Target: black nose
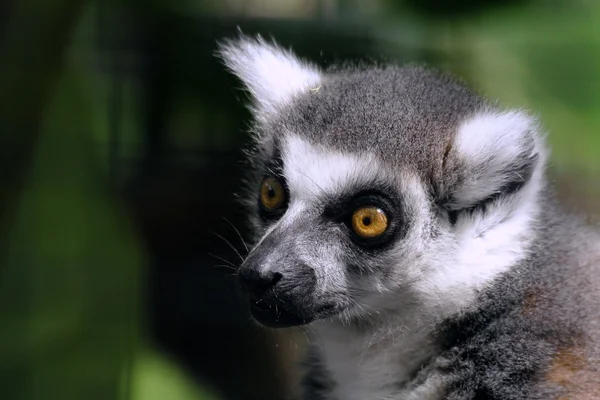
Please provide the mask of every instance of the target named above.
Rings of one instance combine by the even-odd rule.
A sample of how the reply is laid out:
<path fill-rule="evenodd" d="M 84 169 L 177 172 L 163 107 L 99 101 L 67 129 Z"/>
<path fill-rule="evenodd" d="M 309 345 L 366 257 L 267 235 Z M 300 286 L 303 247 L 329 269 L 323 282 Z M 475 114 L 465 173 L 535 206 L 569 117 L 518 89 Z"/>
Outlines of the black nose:
<path fill-rule="evenodd" d="M 239 280 L 243 288 L 249 292 L 249 294 L 258 299 L 260 299 L 268 290 L 272 288 L 282 279 L 283 275 L 278 272 L 260 272 L 252 268 L 247 268 L 241 267 L 238 273 Z"/>

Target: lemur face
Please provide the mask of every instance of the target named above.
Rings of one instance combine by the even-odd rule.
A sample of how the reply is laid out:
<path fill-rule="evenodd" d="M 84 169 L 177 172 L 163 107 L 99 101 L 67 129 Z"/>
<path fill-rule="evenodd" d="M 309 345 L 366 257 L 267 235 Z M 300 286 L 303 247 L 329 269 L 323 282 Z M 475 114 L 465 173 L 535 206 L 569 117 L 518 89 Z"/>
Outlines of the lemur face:
<path fill-rule="evenodd" d="M 300 325 L 324 318 L 363 319 L 402 308 L 429 306 L 429 310 L 467 301 L 482 287 L 524 255 L 520 240 L 537 208 L 532 199 L 541 186 L 545 152 L 537 134 L 536 121 L 521 111 L 500 111 L 458 83 L 421 68 L 407 67 L 372 68 L 323 72 L 274 45 L 261 41 L 244 38 L 222 44 L 220 53 L 228 67 L 239 76 L 254 97 L 255 147 L 250 156 L 253 167 L 248 180 L 247 202 L 255 229 L 256 243 L 239 269 L 238 277 L 250 304 L 252 315 L 261 324 L 273 327 Z"/>
<path fill-rule="evenodd" d="M 296 135 L 285 135 L 276 144 L 271 157 L 260 168 L 260 179 L 255 186 L 255 207 L 258 218 L 257 227 L 261 237 L 240 268 L 239 276 L 250 297 L 252 314 L 261 323 L 271 326 L 296 325 L 354 310 L 366 311 L 368 296 L 385 291 L 390 284 L 401 280 L 396 271 L 409 270 L 414 261 L 410 258 L 419 251 L 409 248 L 415 243 L 428 215 L 420 215 L 427 198 L 415 178 L 408 176 L 398 179 L 373 157 L 347 154 L 310 143 Z"/>

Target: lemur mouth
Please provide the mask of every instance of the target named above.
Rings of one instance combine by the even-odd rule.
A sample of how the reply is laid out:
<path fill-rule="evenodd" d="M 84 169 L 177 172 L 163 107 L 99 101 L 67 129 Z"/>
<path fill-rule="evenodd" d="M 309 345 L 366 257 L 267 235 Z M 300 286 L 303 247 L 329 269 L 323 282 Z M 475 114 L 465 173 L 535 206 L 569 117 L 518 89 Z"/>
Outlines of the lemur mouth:
<path fill-rule="evenodd" d="M 311 322 L 312 318 L 303 317 L 282 307 L 281 304 L 267 302 L 261 299 L 262 300 L 251 300 L 250 312 L 252 316 L 259 324 L 272 328 L 285 328 L 307 324 Z"/>

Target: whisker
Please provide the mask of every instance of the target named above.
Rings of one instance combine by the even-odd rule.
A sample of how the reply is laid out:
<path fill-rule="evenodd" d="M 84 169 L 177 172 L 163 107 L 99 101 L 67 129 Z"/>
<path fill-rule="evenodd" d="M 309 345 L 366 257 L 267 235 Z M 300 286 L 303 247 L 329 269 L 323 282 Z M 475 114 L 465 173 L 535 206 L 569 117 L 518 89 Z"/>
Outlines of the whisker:
<path fill-rule="evenodd" d="M 228 218 L 223 217 L 223 220 L 230 225 L 237 234 L 241 241 L 246 251 L 247 254 L 249 251 L 248 247 L 243 237 L 239 231 L 234 225 L 232 222 L 227 219 Z"/>
<path fill-rule="evenodd" d="M 235 246 L 234 246 L 226 239 L 224 237 L 213 231 L 208 231 L 210 232 L 218 237 L 224 241 L 235 253 L 240 259 L 240 261 L 244 262 L 244 259 Z"/>
<path fill-rule="evenodd" d="M 236 271 L 237 273 L 237 269 L 228 265 L 222 264 L 215 264 L 217 265 L 212 265 L 216 268 L 224 268 L 230 270 Z"/>
<path fill-rule="evenodd" d="M 236 270 L 238 269 L 238 266 L 236 265 L 232 262 L 223 258 L 212 253 L 207 253 L 211 256 L 217 259 L 226 263 L 227 265 Z"/>

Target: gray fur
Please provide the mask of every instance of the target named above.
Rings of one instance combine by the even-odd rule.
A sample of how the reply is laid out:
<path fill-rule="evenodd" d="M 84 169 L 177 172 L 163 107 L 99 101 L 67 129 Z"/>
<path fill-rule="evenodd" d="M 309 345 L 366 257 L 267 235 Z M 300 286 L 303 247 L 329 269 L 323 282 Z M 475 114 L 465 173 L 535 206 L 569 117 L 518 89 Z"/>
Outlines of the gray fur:
<path fill-rule="evenodd" d="M 247 286 L 258 276 L 277 276 L 277 283 L 253 297 L 271 317 L 267 325 L 282 326 L 312 324 L 319 336 L 309 351 L 304 385 L 305 399 L 519 399 L 600 398 L 600 234 L 558 205 L 544 175 L 547 152 L 539 123 L 522 110 L 504 110 L 452 78 L 419 66 L 338 67 L 324 72 L 267 42 L 243 37 L 223 43 L 221 56 L 252 92 L 256 119 L 246 202 L 256 234 L 255 245 L 240 270 L 240 280 Z M 376 247 L 353 241 L 339 214 L 356 193 L 377 189 L 391 220 L 389 233 Z M 264 176 L 276 176 L 289 185 L 289 206 L 275 217 L 265 215 L 258 205 L 258 190 Z M 269 73 L 277 74 L 279 53 L 285 73 L 299 69 L 287 91 L 273 94 L 281 75 L 271 84 L 260 54 L 269 54 Z"/>

